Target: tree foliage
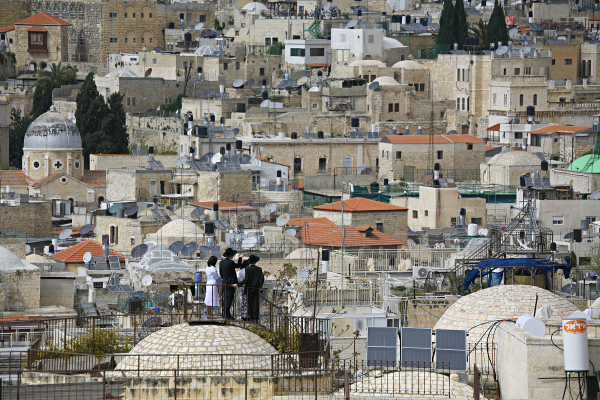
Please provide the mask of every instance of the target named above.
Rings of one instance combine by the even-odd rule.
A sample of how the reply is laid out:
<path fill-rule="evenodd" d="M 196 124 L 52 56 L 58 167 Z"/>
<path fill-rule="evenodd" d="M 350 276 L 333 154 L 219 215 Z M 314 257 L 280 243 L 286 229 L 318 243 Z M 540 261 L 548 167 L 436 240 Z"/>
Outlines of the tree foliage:
<path fill-rule="evenodd" d="M 504 11 L 502 7 L 499 2 L 495 0 L 494 7 L 488 23 L 488 31 L 489 43 L 496 43 L 501 42 L 505 45 L 507 44 L 509 39 L 508 34 L 508 29 L 506 24 Z"/>
<path fill-rule="evenodd" d="M 475 36 L 475 37 L 479 38 L 479 42 L 482 49 L 489 49 L 489 28 L 488 23 L 480 19 L 476 25 L 470 29 Z"/>
<path fill-rule="evenodd" d="M 184 97 L 188 97 L 186 94 L 182 93 L 178 94 L 177 98 L 170 104 L 166 106 L 166 110 L 170 112 L 181 110 L 182 106 L 182 98 Z"/>
<path fill-rule="evenodd" d="M 9 158 L 10 166 L 14 168 L 20 169 L 22 165 L 23 148 L 24 138 L 26 132 L 33 119 L 32 117 L 22 117 L 19 109 L 13 108 L 11 111 L 11 123 L 9 129 Z"/>
<path fill-rule="evenodd" d="M 454 8 L 454 39 L 455 39 L 453 43 L 457 43 L 460 49 L 462 49 L 466 38 L 468 33 L 468 26 L 466 13 L 463 0 L 456 0 Z"/>
<path fill-rule="evenodd" d="M 77 68 L 69 65 L 65 66 L 62 66 L 62 63 L 57 64 L 53 63 L 50 67 L 51 71 L 42 70 L 39 74 L 37 82 L 39 83 L 46 82 L 50 82 L 54 88 L 59 88 L 63 85 L 72 84 L 76 83 L 76 78 Z"/>
<path fill-rule="evenodd" d="M 33 119 L 35 119 L 41 115 L 49 110 L 52 105 L 52 97 L 53 87 L 51 82 L 47 81 L 43 81 L 38 83 L 37 83 L 33 97 L 33 101 L 32 110 L 29 116 Z"/>
<path fill-rule="evenodd" d="M 40 359 L 66 358 L 60 353 L 71 353 L 93 355 L 104 355 L 122 353 L 128 353 L 131 349 L 131 338 L 122 336 L 114 330 L 99 328 L 88 328 L 85 334 L 68 341 L 63 341 L 62 346 L 54 346 L 51 342 L 48 351 L 50 352 L 39 352 Z"/>
<path fill-rule="evenodd" d="M 442 12 L 440 18 L 440 28 L 438 32 L 437 39 L 437 44 L 448 44 L 452 46 L 454 42 L 455 34 L 454 23 L 455 25 L 454 6 L 451 0 L 444 0 Z"/>

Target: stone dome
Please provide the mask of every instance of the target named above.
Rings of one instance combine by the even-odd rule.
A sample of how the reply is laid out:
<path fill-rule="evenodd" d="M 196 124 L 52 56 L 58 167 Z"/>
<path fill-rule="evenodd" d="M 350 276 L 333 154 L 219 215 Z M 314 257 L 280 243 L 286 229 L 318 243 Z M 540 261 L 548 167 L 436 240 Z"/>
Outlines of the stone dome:
<path fill-rule="evenodd" d="M 395 63 L 392 67 L 392 68 L 405 69 L 425 69 L 422 65 L 415 61 L 411 60 L 405 60 Z"/>
<path fill-rule="evenodd" d="M 0 270 L 15 269 L 15 268 L 24 267 L 23 261 L 17 256 L 9 250 L 4 247 L 0 246 Z"/>
<path fill-rule="evenodd" d="M 466 330 L 473 328 L 469 333 L 468 341 L 473 343 L 477 341 L 491 325 L 487 324 L 474 327 L 482 322 L 512 318 L 517 318 L 523 315 L 531 315 L 538 295 L 537 310 L 546 305 L 554 307 L 552 319 L 560 319 L 569 315 L 578 310 L 575 306 L 565 299 L 546 290 L 535 286 L 517 285 L 500 285 L 478 291 L 462 297 L 452 304 L 435 325 L 435 329 L 447 329 Z"/>
<path fill-rule="evenodd" d="M 510 166 L 541 166 L 541 159 L 535 155 L 526 151 L 511 151 L 509 152 L 503 152 L 496 155 L 490 159 L 488 163 L 489 165 Z"/>
<path fill-rule="evenodd" d="M 371 66 L 384 68 L 386 67 L 385 63 L 382 62 L 377 60 L 355 60 L 349 64 L 350 67 L 361 66 Z"/>
<path fill-rule="evenodd" d="M 380 85 L 381 86 L 401 86 L 394 78 L 386 76 L 382 76 L 374 80 L 374 82 L 378 82 Z"/>
<path fill-rule="evenodd" d="M 399 48 L 406 47 L 406 46 L 402 44 L 402 43 L 395 39 L 387 37 L 383 37 L 382 40 L 382 48 L 387 50 L 388 49 Z"/>
<path fill-rule="evenodd" d="M 134 72 L 129 69 L 125 68 L 118 68 L 108 73 L 105 77 L 137 77 L 137 76 Z"/>
<path fill-rule="evenodd" d="M 82 142 L 80 134 L 75 124 L 64 115 L 55 111 L 52 106 L 49 111 L 39 116 L 36 120 L 32 122 L 26 132 L 23 145 L 24 149 L 82 149 Z"/>
<path fill-rule="evenodd" d="M 117 365 L 116 370 L 133 370 L 137 376 L 138 355 L 140 355 L 140 369 L 162 369 L 167 371 L 156 372 L 148 371 L 141 371 L 139 375 L 154 376 L 173 376 L 173 371 L 177 366 L 177 356 L 179 355 L 179 369 L 196 369 L 201 368 L 214 369 L 214 371 L 189 372 L 181 371 L 182 375 L 220 375 L 221 359 L 220 354 L 252 355 L 256 357 L 223 357 L 223 366 L 225 370 L 243 367 L 250 369 L 266 369 L 271 368 L 271 355 L 278 353 L 274 347 L 257 335 L 245 329 L 231 325 L 219 324 L 200 324 L 192 325 L 184 323 L 159 330 L 139 342 L 129 353 L 133 357 L 126 357 Z"/>
<path fill-rule="evenodd" d="M 157 238 L 164 237 L 188 237 L 197 235 L 202 236 L 204 233 L 202 229 L 192 222 L 184 218 L 179 218 L 168 223 L 158 230 L 156 234 L 155 234 Z"/>

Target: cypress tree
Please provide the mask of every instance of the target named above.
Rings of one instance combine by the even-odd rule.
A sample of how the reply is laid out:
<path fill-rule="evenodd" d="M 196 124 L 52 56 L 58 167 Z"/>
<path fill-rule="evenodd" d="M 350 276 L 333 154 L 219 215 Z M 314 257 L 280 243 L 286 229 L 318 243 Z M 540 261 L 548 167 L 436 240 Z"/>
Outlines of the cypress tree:
<path fill-rule="evenodd" d="M 455 41 L 455 28 L 454 30 L 455 19 L 454 12 L 455 14 L 455 9 L 453 5 L 452 0 L 444 0 L 444 4 L 440 18 L 440 28 L 436 40 L 436 44 L 447 44 L 452 46 Z"/>
<path fill-rule="evenodd" d="M 29 116 L 33 119 L 35 119 L 42 114 L 48 111 L 52 105 L 52 97 L 53 87 L 51 82 L 45 81 L 37 83 L 33 98 L 32 110 Z"/>
<path fill-rule="evenodd" d="M 467 18 L 464 5 L 463 0 L 456 0 L 454 8 L 454 16 L 455 42 L 458 43 L 458 47 L 462 50 L 464 43 L 465 39 L 468 33 L 468 27 Z"/>
<path fill-rule="evenodd" d="M 504 11 L 502 7 L 499 2 L 495 0 L 493 12 L 492 13 L 488 25 L 488 35 L 490 44 L 494 42 L 497 49 L 497 43 L 502 41 L 503 45 L 507 45 L 509 39 L 508 34 L 508 29 L 506 24 Z"/>
<path fill-rule="evenodd" d="M 101 128 L 103 120 L 107 113 L 108 109 L 103 97 L 99 93 L 96 85 L 94 81 L 93 73 L 89 73 L 81 87 L 77 96 L 76 101 L 77 106 L 75 114 L 77 127 L 82 137 L 83 153 L 86 164 L 89 168 L 89 155 L 98 152 L 99 144 L 103 140 L 98 134 Z"/>

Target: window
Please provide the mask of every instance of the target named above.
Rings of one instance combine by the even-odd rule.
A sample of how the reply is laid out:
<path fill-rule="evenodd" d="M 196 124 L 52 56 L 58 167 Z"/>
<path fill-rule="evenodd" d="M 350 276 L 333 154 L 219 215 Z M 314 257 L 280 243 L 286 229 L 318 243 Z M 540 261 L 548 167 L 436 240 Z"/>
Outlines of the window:
<path fill-rule="evenodd" d="M 383 233 L 383 223 L 376 223 L 376 229 L 381 232 Z"/>
<path fill-rule="evenodd" d="M 563 225 L 564 223 L 564 217 L 560 216 L 556 216 L 552 217 L 552 224 L 555 225 Z"/>
<path fill-rule="evenodd" d="M 315 57 L 321 57 L 325 55 L 324 48 L 311 48 L 310 51 L 310 56 Z"/>
<path fill-rule="evenodd" d="M 299 174 L 302 173 L 302 162 L 301 158 L 294 158 L 294 172 L 295 174 Z"/>
<path fill-rule="evenodd" d="M 346 34 L 342 34 L 341 37 L 341 42 L 346 42 Z"/>
<path fill-rule="evenodd" d="M 111 43 L 118 43 L 118 38 L 110 38 L 109 41 Z"/>
<path fill-rule="evenodd" d="M 460 81 L 461 77 L 461 73 L 460 71 L 462 70 L 458 69 L 455 71 L 457 71 L 457 75 L 456 80 L 459 81 Z"/>
<path fill-rule="evenodd" d="M 305 55 L 305 49 L 297 48 L 291 48 L 290 51 L 290 56 L 299 56 L 304 57 Z"/>
<path fill-rule="evenodd" d="M 374 43 L 374 35 L 368 35 L 368 43 Z"/>
<path fill-rule="evenodd" d="M 36 170 L 40 168 L 40 162 L 36 160 L 36 161 L 33 162 L 33 166 L 35 170 L 36 168 Z"/>
<path fill-rule="evenodd" d="M 152 59 L 152 64 L 157 64 L 157 59 L 155 58 Z"/>
<path fill-rule="evenodd" d="M 567 65 L 572 65 L 572 59 L 565 59 L 564 64 Z"/>
<path fill-rule="evenodd" d="M 319 158 L 319 172 L 326 172 L 327 168 L 326 167 L 326 158 Z"/>
<path fill-rule="evenodd" d="M 144 18 L 144 13 L 141 13 L 141 18 Z"/>
<path fill-rule="evenodd" d="M 503 70 L 503 75 L 506 76 L 507 74 L 507 70 L 505 67 Z"/>
<path fill-rule="evenodd" d="M 462 110 L 465 110 L 466 109 L 465 104 L 466 104 L 465 102 L 465 98 L 462 98 Z"/>
<path fill-rule="evenodd" d="M 223 63 L 223 68 L 224 70 L 228 70 L 228 63 Z"/>
<path fill-rule="evenodd" d="M 400 319 L 398 318 L 391 318 L 387 319 L 387 327 L 394 327 L 399 328 L 400 326 Z"/>
<path fill-rule="evenodd" d="M 471 223 L 479 225 L 482 225 L 482 218 L 471 218 Z"/>
<path fill-rule="evenodd" d="M 417 219 L 418 217 L 418 212 L 417 210 L 413 210 L 412 215 L 413 219 Z"/>
<path fill-rule="evenodd" d="M 520 94 L 519 99 L 519 105 L 522 106 L 524 105 L 524 95 L 522 94 Z"/>
<path fill-rule="evenodd" d="M 85 13 L 83 4 L 81 4 L 79 8 L 79 18 L 80 20 L 84 20 L 85 18 Z"/>
<path fill-rule="evenodd" d="M 152 18 L 153 16 L 153 14 L 151 13 L 149 13 L 149 18 Z M 203 22 L 202 19 L 202 15 L 201 18 L 201 22 Z"/>
<path fill-rule="evenodd" d="M 117 18 L 117 13 L 109 13 L 109 18 Z"/>
<path fill-rule="evenodd" d="M 456 106 L 457 110 L 460 110 L 460 98 L 457 98 L 456 102 Z"/>
<path fill-rule="evenodd" d="M 532 73 L 532 71 L 531 67 L 525 67 L 525 75 L 532 75 L 531 71 Z"/>
<path fill-rule="evenodd" d="M 515 68 L 514 71 L 514 75 L 520 75 L 520 68 Z"/>
<path fill-rule="evenodd" d="M 443 151 L 437 151 L 437 159 L 439 160 L 443 159 Z"/>
<path fill-rule="evenodd" d="M 83 30 L 81 30 L 79 37 L 79 42 L 80 46 L 85 46 L 85 35 Z"/>
<path fill-rule="evenodd" d="M 131 240 L 131 246 L 134 247 L 135 245 L 135 238 L 132 237 Z"/>
<path fill-rule="evenodd" d="M 71 45 L 76 46 L 77 44 L 77 36 L 76 31 L 74 28 L 71 32 L 70 43 Z"/>
<path fill-rule="evenodd" d="M 400 159 L 401 161 L 402 157 L 402 152 L 400 151 L 396 151 L 396 159 Z"/>
<path fill-rule="evenodd" d="M 425 216 L 428 216 L 428 210 L 425 210 L 424 213 Z"/>
<path fill-rule="evenodd" d="M 493 93 L 493 103 L 494 107 L 496 105 L 496 101 L 497 97 L 496 93 Z"/>
<path fill-rule="evenodd" d="M 110 226 L 109 235 L 110 240 L 110 244 L 118 244 L 118 227 L 114 226 Z"/>
<path fill-rule="evenodd" d="M 504 106 L 507 106 L 507 94 L 504 94 Z"/>
<path fill-rule="evenodd" d="M 423 92 L 425 90 L 425 86 L 424 83 L 420 83 L 422 84 L 419 84 L 420 88 L 420 92 L 421 91 Z"/>
<path fill-rule="evenodd" d="M 394 106 L 394 108 L 395 112 L 399 112 L 399 103 L 395 103 Z"/>
<path fill-rule="evenodd" d="M 531 141 L 530 145 L 533 146 L 541 146 L 541 135 L 533 134 L 531 136 Z"/>
<path fill-rule="evenodd" d="M 388 112 L 393 112 L 394 103 L 393 105 L 393 103 L 389 103 L 388 106 Z"/>
<path fill-rule="evenodd" d="M 555 61 L 557 60 L 553 59 L 552 60 L 551 65 L 555 65 L 557 63 Z"/>
<path fill-rule="evenodd" d="M 128 13 L 125 13 L 125 18 L 129 17 L 128 16 Z"/>
<path fill-rule="evenodd" d="M 313 109 L 317 109 L 318 108 L 318 104 L 317 103 L 313 103 L 312 106 Z"/>
<path fill-rule="evenodd" d="M 590 216 L 586 217 L 587 220 L 589 224 L 591 224 L 597 220 L 596 217 L 588 217 Z"/>
<path fill-rule="evenodd" d="M 240 62 L 236 62 L 236 70 L 239 70 L 240 68 Z"/>
<path fill-rule="evenodd" d="M 554 141 L 554 143 L 558 143 L 558 138 L 555 138 Z"/>
<path fill-rule="evenodd" d="M 132 18 L 136 18 L 136 13 L 132 13 Z"/>
<path fill-rule="evenodd" d="M 29 34 L 29 45 L 28 50 L 40 50 L 46 52 L 47 52 L 46 39 L 46 32 L 28 32 Z"/>
<path fill-rule="evenodd" d="M 76 19 L 77 15 L 76 10 L 74 5 L 71 5 L 70 14 L 70 18 L 72 19 Z"/>
<path fill-rule="evenodd" d="M 259 70 L 259 74 L 260 76 L 264 76 L 265 74 L 265 70 L 264 68 L 260 68 Z"/>
<path fill-rule="evenodd" d="M 467 144 L 467 150 L 473 150 L 473 144 Z"/>
<path fill-rule="evenodd" d="M 104 288 L 103 287 L 103 282 L 101 281 L 98 282 L 94 281 L 93 284 L 93 288 L 98 289 Z"/>
<path fill-rule="evenodd" d="M 523 137 L 523 133 L 521 132 L 515 132 L 515 139 L 522 139 Z"/>
<path fill-rule="evenodd" d="M 141 39 L 142 44 L 143 43 L 145 43 L 145 39 L 143 36 Z"/>
<path fill-rule="evenodd" d="M 451 225 L 456 225 L 457 222 L 457 218 L 455 217 L 451 217 Z"/>
<path fill-rule="evenodd" d="M 534 94 L 533 99 L 533 106 L 537 106 L 537 94 Z"/>
<path fill-rule="evenodd" d="M 150 194 L 152 195 L 156 195 L 157 193 L 156 184 L 157 182 L 153 180 L 153 181 L 150 182 Z"/>

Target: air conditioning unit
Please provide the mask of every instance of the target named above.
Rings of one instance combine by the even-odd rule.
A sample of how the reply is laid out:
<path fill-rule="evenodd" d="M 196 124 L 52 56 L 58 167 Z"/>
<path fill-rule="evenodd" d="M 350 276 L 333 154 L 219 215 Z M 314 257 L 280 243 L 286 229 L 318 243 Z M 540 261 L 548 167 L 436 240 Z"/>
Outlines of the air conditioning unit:
<path fill-rule="evenodd" d="M 430 267 L 417 266 L 413 266 L 413 271 L 412 269 L 414 279 L 423 279 L 427 278 L 430 271 Z"/>

